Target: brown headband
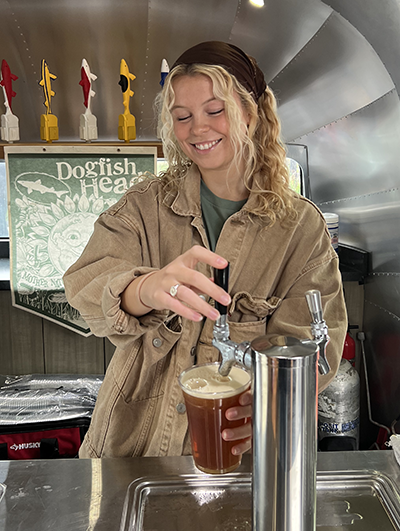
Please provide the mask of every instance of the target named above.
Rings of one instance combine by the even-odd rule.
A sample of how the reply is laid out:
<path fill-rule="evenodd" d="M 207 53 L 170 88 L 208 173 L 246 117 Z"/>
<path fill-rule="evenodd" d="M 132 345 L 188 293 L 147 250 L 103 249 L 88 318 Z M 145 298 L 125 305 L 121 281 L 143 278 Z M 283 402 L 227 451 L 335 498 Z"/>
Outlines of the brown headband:
<path fill-rule="evenodd" d="M 176 60 L 171 69 L 179 65 L 199 64 L 218 65 L 224 68 L 238 80 L 240 84 L 244 86 L 249 93 L 251 93 L 256 102 L 266 89 L 266 84 L 263 73 L 254 58 L 247 55 L 239 48 L 229 43 L 217 41 L 210 41 L 201 43 L 187 50 Z"/>

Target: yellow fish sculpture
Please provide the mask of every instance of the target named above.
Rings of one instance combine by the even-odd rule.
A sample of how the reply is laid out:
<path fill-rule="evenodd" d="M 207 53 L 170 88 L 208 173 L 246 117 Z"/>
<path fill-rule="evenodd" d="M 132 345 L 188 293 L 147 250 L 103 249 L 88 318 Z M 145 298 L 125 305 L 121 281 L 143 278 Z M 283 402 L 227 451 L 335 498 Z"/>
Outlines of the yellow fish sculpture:
<path fill-rule="evenodd" d="M 120 79 L 119 84 L 121 87 L 123 95 L 123 99 L 124 113 L 119 115 L 118 132 L 118 138 L 127 142 L 136 138 L 136 132 L 135 117 L 130 113 L 129 106 L 129 102 L 134 93 L 130 88 L 130 82 L 134 80 L 136 76 L 130 72 L 126 61 L 122 58 L 120 65 Z"/>
<path fill-rule="evenodd" d="M 40 135 L 42 140 L 47 142 L 51 142 L 54 140 L 58 140 L 59 136 L 58 127 L 58 121 L 56 116 L 51 113 L 51 100 L 55 93 L 51 87 L 51 80 L 58 79 L 54 74 L 50 73 L 48 66 L 45 60 L 43 58 L 41 65 L 41 73 L 42 77 L 39 85 L 43 87 L 44 93 L 44 104 L 46 108 L 46 114 L 41 115 Z"/>

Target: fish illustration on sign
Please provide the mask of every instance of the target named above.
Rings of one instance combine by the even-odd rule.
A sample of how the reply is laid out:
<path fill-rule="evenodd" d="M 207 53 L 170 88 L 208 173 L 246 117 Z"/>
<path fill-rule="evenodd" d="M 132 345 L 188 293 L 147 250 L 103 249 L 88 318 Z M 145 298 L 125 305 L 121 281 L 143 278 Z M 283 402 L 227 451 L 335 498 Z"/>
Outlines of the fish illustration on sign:
<path fill-rule="evenodd" d="M 127 142 L 136 138 L 136 132 L 135 117 L 130 113 L 129 104 L 130 99 L 134 94 L 130 87 L 130 82 L 137 78 L 136 76 L 130 72 L 126 61 L 122 58 L 120 65 L 120 79 L 119 84 L 121 87 L 123 95 L 123 99 L 124 113 L 119 115 L 118 138 Z"/>
<path fill-rule="evenodd" d="M 41 65 L 41 73 L 42 77 L 39 83 L 39 85 L 43 87 L 44 93 L 44 104 L 46 108 L 46 114 L 41 116 L 41 128 L 40 126 L 41 139 L 50 142 L 58 139 L 58 121 L 56 116 L 51 111 L 51 100 L 55 93 L 51 87 L 51 80 L 57 79 L 57 76 L 51 73 L 45 60 L 43 58 Z"/>
<path fill-rule="evenodd" d="M 170 70 L 169 66 L 166 60 L 167 59 L 163 59 L 161 65 L 161 78 L 160 83 L 161 87 L 163 87 L 165 82 L 165 80 Z"/>
<path fill-rule="evenodd" d="M 5 101 L 6 113 L 1 116 L 1 139 L 8 142 L 19 141 L 19 121 L 12 111 L 12 98 L 16 96 L 16 92 L 12 88 L 12 82 L 18 79 L 16 75 L 12 73 L 7 61 L 3 59 L 1 66 L 1 77 L 0 84 L 3 88 L 4 97 Z"/>
<path fill-rule="evenodd" d="M 38 192 L 42 194 L 49 193 L 55 194 L 59 198 L 68 193 L 68 191 L 57 191 L 52 187 L 47 187 L 43 185 L 40 179 L 35 181 L 31 181 L 19 180 L 19 184 L 27 189 L 27 193 L 30 194 L 34 191 Z"/>
<path fill-rule="evenodd" d="M 80 115 L 80 139 L 88 141 L 93 140 L 98 138 L 97 125 L 97 120 L 96 116 L 92 114 L 90 107 L 91 102 L 91 98 L 95 96 L 95 92 L 92 88 L 92 82 L 97 79 L 97 76 L 91 72 L 88 62 L 83 58 L 81 68 L 81 79 L 79 83 L 82 86 L 84 98 L 84 104 L 86 108 L 85 113 Z"/>

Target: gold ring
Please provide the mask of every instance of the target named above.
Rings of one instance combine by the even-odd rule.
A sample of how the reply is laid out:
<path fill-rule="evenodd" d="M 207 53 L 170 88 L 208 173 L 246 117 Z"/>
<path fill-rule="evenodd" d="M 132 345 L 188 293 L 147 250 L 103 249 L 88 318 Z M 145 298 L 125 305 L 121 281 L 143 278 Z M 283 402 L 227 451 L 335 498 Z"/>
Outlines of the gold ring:
<path fill-rule="evenodd" d="M 170 295 L 175 298 L 177 296 L 177 292 L 180 285 L 178 282 L 177 284 L 172 286 L 169 291 Z"/>

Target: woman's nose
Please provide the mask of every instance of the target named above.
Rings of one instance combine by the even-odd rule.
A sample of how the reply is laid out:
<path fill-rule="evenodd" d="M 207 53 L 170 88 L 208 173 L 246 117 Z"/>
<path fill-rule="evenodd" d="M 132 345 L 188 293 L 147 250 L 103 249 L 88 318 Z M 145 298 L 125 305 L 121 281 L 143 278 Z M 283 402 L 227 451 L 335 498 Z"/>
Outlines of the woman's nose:
<path fill-rule="evenodd" d="M 203 117 L 193 117 L 192 120 L 191 124 L 192 128 L 192 133 L 196 135 L 198 135 L 203 134 L 209 130 L 209 125 L 206 117 L 201 116 Z"/>

